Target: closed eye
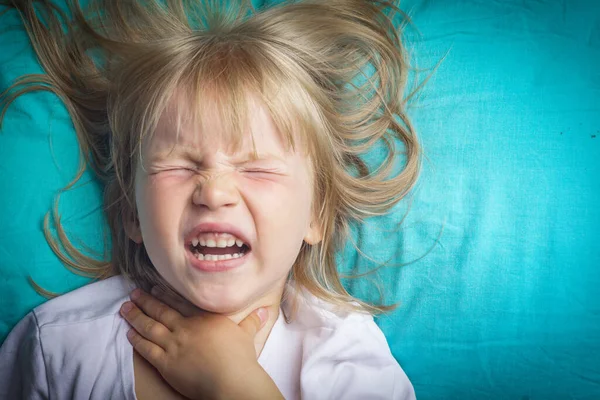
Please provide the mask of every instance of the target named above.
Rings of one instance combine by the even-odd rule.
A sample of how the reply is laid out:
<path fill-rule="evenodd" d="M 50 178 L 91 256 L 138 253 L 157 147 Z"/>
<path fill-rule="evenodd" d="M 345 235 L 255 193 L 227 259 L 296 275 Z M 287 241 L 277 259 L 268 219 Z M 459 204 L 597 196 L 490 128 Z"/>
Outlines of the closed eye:
<path fill-rule="evenodd" d="M 173 168 L 169 170 L 177 171 L 179 170 L 193 172 L 197 172 L 197 170 L 193 168 L 184 167 L 181 167 L 177 168 Z"/>
<path fill-rule="evenodd" d="M 163 173 L 187 174 L 195 173 L 198 171 L 197 170 L 193 168 L 183 167 L 171 167 L 167 168 L 162 168 L 151 172 L 150 175 L 155 175 Z"/>
<path fill-rule="evenodd" d="M 268 169 L 252 168 L 248 168 L 246 169 L 242 169 L 241 172 L 249 174 L 257 174 L 255 175 L 261 174 L 280 175 L 284 173 L 280 170 L 276 169 Z"/>
<path fill-rule="evenodd" d="M 287 175 L 284 170 L 276 169 L 271 169 L 247 168 L 239 171 L 249 179 L 264 180 L 276 180 Z"/>

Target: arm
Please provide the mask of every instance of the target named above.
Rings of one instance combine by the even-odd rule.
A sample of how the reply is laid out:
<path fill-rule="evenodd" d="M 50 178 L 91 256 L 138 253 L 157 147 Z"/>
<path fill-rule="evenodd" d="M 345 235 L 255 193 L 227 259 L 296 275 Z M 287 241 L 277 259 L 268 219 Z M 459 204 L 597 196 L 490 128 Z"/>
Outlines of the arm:
<path fill-rule="evenodd" d="M 239 376 L 233 381 L 225 384 L 218 388 L 218 399 L 239 399 L 256 400 L 271 399 L 275 400 L 284 398 L 272 379 L 257 362 L 255 366 L 243 376 Z"/>
<path fill-rule="evenodd" d="M 219 399 L 242 398 L 252 399 L 275 398 L 283 398 L 273 381 L 257 362 L 254 344 L 254 336 L 263 326 L 266 319 L 266 314 L 255 311 L 238 324 L 223 316 L 202 312 L 187 317 L 145 293 L 137 292 L 138 296 L 132 296 L 133 303 L 127 303 L 122 309 L 122 314 L 132 327 L 128 334 L 128 339 L 139 354 L 157 369 L 167 383 L 180 393 L 191 399 Z"/>
<path fill-rule="evenodd" d="M 138 353 L 134 351 L 135 390 L 137 398 L 141 400 L 158 399 L 158 400 L 171 399 L 185 400 L 186 398 L 169 385 L 154 367 Z M 215 391 L 220 398 L 229 399 L 236 399 L 240 398 L 249 399 L 278 399 L 284 397 L 278 396 L 279 392 L 268 375 L 264 376 L 262 371 L 256 371 L 256 374 L 251 374 L 246 378 L 251 383 L 245 383 L 240 379 L 236 380 L 233 384 L 223 385 Z"/>

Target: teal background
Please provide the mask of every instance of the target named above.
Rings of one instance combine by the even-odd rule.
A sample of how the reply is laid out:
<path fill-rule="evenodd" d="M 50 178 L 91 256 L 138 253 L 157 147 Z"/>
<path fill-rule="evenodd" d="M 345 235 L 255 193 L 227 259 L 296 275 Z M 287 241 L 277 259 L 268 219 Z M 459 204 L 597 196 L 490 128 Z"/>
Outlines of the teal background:
<path fill-rule="evenodd" d="M 353 241 L 372 259 L 407 265 L 386 267 L 370 277 L 380 282 L 388 302 L 400 302 L 399 309 L 378 319 L 393 352 L 414 384 L 418 399 L 600 399 L 600 390 L 600 148 L 600 1 L 472 0 L 410 0 L 400 4 L 412 17 L 415 26 L 407 30 L 406 44 L 420 70 L 418 79 L 433 75 L 409 109 L 421 137 L 426 157 L 421 178 L 411 197 L 412 206 L 399 230 L 395 226 L 408 208 L 408 198 L 388 217 L 374 219 L 354 232 Z M 41 232 L 42 220 L 57 192 L 74 176 L 79 160 L 74 133 L 66 111 L 54 96 L 40 93 L 21 97 L 8 111 L 0 137 L 0 341 L 26 312 L 44 300 L 27 285 L 28 274 L 49 291 L 66 291 L 87 282 L 66 270 L 51 252 Z M 100 211 L 100 187 L 87 175 L 78 189 L 64 194 L 60 201 L 66 227 L 85 242 L 99 249 L 104 225 Z M 0 18 L 0 84 L 3 89 L 21 74 L 40 71 L 24 33 L 10 28 L 19 22 L 10 12 Z M 364 271 L 374 266 L 350 246 L 338 257 L 344 270 Z M 354 292 L 368 298 L 374 286 L 366 279 L 348 283 Z"/>
<path fill-rule="evenodd" d="M 63 266 L 51 250 L 43 235 L 43 219 L 61 190 L 75 177 L 80 161 L 78 146 L 73 126 L 66 109 L 55 95 L 45 92 L 37 92 L 19 97 L 8 110 L 0 130 L 0 341 L 4 340 L 10 329 L 31 309 L 46 300 L 32 289 L 27 280 L 28 276 L 45 289 L 57 293 L 69 291 L 86 283 L 87 279 L 72 273 Z M 77 185 L 76 189 L 64 193 L 59 204 L 63 224 L 72 237 L 99 251 L 103 249 L 101 241 L 106 224 L 101 213 L 101 188 L 87 173 Z M 17 78 L 25 74 L 43 72 L 36 59 L 27 36 L 15 12 L 11 11 L 0 15 L 0 92 L 4 91 Z M 0 12 L 6 8 L 0 6 Z"/>

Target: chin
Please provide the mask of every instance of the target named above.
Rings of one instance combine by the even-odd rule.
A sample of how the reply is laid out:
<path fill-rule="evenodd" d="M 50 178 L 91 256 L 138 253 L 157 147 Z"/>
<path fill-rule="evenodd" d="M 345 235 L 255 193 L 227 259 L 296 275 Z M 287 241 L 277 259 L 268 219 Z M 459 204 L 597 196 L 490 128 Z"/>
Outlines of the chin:
<path fill-rule="evenodd" d="M 195 293 L 191 293 L 189 300 L 198 307 L 206 311 L 214 313 L 228 315 L 235 314 L 242 311 L 251 305 L 250 296 L 244 296 L 239 290 L 229 289 L 223 289 L 209 293 L 205 291 L 196 291 Z"/>

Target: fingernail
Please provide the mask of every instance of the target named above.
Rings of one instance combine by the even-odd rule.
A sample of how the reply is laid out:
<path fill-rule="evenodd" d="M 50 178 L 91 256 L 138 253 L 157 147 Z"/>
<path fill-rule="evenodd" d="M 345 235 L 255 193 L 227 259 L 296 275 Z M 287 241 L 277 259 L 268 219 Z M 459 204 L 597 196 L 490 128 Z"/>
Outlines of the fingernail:
<path fill-rule="evenodd" d="M 131 294 L 130 296 L 132 300 L 135 300 L 140 297 L 141 293 L 140 289 L 135 289 Z"/>
<path fill-rule="evenodd" d="M 161 293 L 160 289 L 156 286 L 153 286 L 151 290 L 151 294 L 156 297 L 158 297 Z"/>
<path fill-rule="evenodd" d="M 125 314 L 129 312 L 133 307 L 133 305 L 129 302 L 127 302 L 123 304 L 121 309 L 123 314 Z"/>
<path fill-rule="evenodd" d="M 135 334 L 134 329 L 130 329 L 127 333 L 126 335 L 128 339 L 131 339 L 134 335 Z"/>
<path fill-rule="evenodd" d="M 265 308 L 261 308 L 257 311 L 257 315 L 259 316 L 261 323 L 262 324 L 263 324 L 267 321 L 268 317 L 268 310 Z"/>

